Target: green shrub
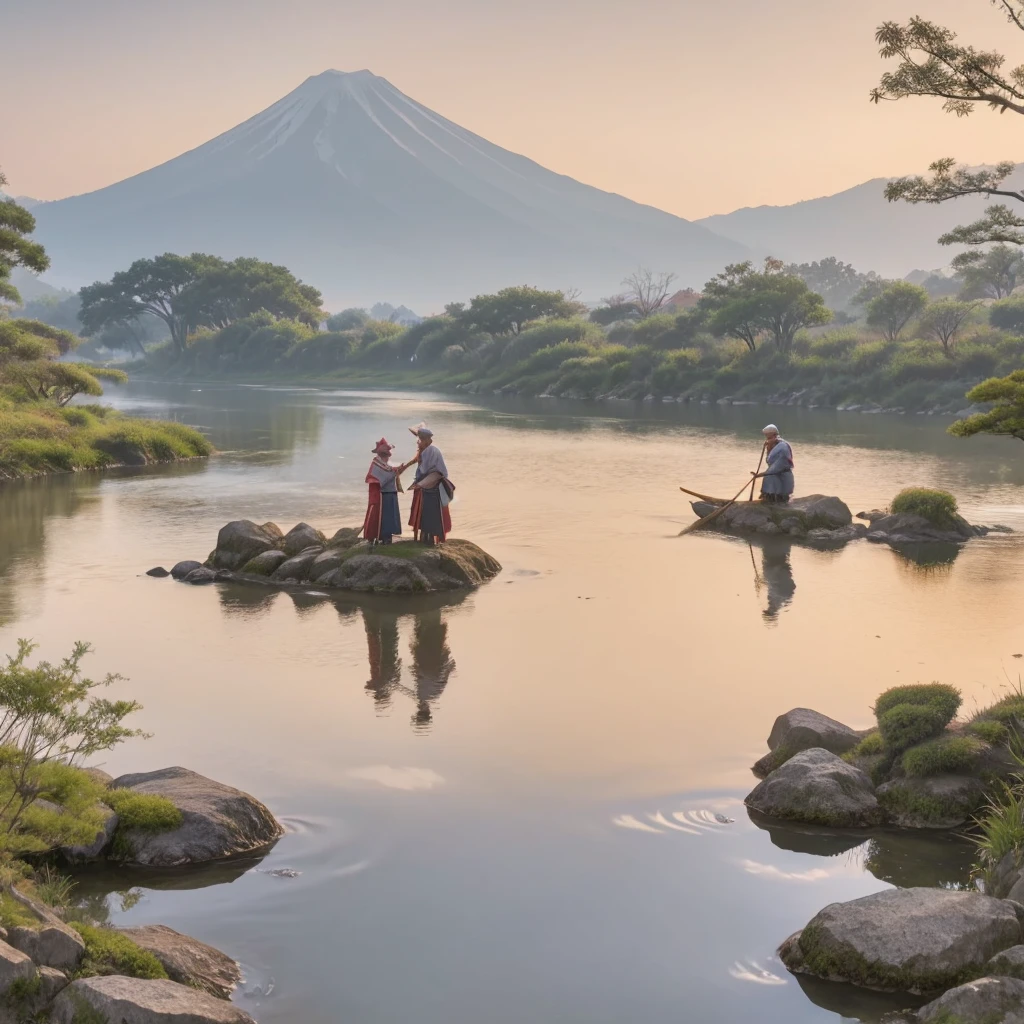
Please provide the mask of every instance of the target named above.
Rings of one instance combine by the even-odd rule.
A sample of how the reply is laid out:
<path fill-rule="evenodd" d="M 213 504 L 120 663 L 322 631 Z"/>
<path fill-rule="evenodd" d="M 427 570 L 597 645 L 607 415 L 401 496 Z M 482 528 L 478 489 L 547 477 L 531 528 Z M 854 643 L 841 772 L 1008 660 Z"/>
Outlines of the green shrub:
<path fill-rule="evenodd" d="M 936 526 L 947 527 L 954 524 L 958 516 L 957 502 L 953 495 L 945 491 L 920 487 L 911 487 L 900 491 L 890 504 L 890 511 L 894 514 L 909 514 L 921 516 Z"/>
<path fill-rule="evenodd" d="M 879 717 L 879 727 L 886 749 L 893 753 L 900 753 L 938 735 L 943 731 L 950 720 L 940 708 L 925 705 L 901 704 L 889 709 Z"/>
<path fill-rule="evenodd" d="M 121 932 L 72 921 L 71 926 L 77 931 L 85 943 L 85 953 L 75 977 L 85 977 L 99 975 L 121 975 L 144 979 L 166 979 L 168 975 L 159 960 L 151 953 L 143 949 Z"/>
<path fill-rule="evenodd" d="M 934 706 L 946 714 L 946 725 L 954 718 L 962 703 L 962 697 L 959 690 L 947 684 L 932 683 L 930 684 L 911 684 L 894 687 L 883 692 L 876 700 L 873 711 L 878 719 L 888 710 L 902 704 Z"/>
<path fill-rule="evenodd" d="M 884 742 L 880 731 L 876 730 L 866 736 L 853 748 L 842 755 L 846 761 L 853 761 L 860 758 L 872 756 L 883 753 L 884 747 Z"/>
<path fill-rule="evenodd" d="M 987 719 L 1006 725 L 1010 725 L 1016 722 L 1024 724 L 1024 695 L 1012 693 L 979 713 L 976 720 Z"/>
<path fill-rule="evenodd" d="M 985 748 L 984 743 L 976 737 L 966 736 L 943 736 L 907 750 L 902 756 L 902 766 L 907 776 L 918 777 L 947 774 L 969 773 L 976 765 L 980 754 Z"/>
<path fill-rule="evenodd" d="M 168 798 L 155 794 L 147 794 L 125 789 L 108 789 L 103 795 L 103 799 L 119 816 L 119 829 L 134 830 L 156 833 L 174 830 L 182 824 L 182 813 Z"/>
<path fill-rule="evenodd" d="M 1008 853 L 1018 851 L 1024 846 L 1024 795 L 1013 787 L 1004 783 L 1001 790 L 989 798 L 985 810 L 978 820 L 979 834 L 974 840 L 979 850 L 982 873 L 986 874 L 998 865 Z"/>

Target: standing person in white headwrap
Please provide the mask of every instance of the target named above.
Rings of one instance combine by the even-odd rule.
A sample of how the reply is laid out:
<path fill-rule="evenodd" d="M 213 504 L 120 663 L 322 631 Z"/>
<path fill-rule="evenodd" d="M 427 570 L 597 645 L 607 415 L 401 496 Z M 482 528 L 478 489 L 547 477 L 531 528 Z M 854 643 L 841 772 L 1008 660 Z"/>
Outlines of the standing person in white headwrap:
<path fill-rule="evenodd" d="M 433 432 L 422 423 L 418 427 L 408 428 L 417 438 L 418 453 L 415 480 L 411 487 L 413 498 L 409 524 L 413 529 L 415 539 L 424 543 L 433 544 L 444 541 L 451 530 L 451 519 L 448 507 L 455 489 L 449 478 L 443 455 L 433 442 Z"/>
<path fill-rule="evenodd" d="M 767 464 L 765 471 L 753 475 L 762 479 L 760 500 L 767 503 L 788 503 L 795 487 L 793 451 L 789 443 L 780 437 L 778 427 L 770 423 L 763 430 Z"/>

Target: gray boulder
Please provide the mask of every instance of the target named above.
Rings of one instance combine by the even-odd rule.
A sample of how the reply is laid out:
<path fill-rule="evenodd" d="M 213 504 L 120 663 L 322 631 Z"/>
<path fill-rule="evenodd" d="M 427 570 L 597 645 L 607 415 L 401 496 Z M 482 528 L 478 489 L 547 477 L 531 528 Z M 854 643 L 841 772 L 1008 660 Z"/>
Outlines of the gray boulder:
<path fill-rule="evenodd" d="M 218 533 L 217 544 L 210 560 L 210 567 L 232 570 L 238 570 L 254 557 L 278 546 L 280 539 L 280 532 L 272 523 L 262 527 L 248 520 L 241 520 L 228 523 Z"/>
<path fill-rule="evenodd" d="M 163 867 L 205 862 L 256 851 L 272 844 L 283 834 L 283 829 L 267 808 L 252 796 L 180 767 L 173 767 L 153 772 L 127 775 L 115 779 L 111 787 L 164 796 L 176 805 L 184 817 L 181 826 L 171 831 L 156 833 L 133 830 L 122 833 L 127 851 L 126 862 Z"/>
<path fill-rule="evenodd" d="M 170 572 L 162 566 L 158 566 L 146 571 L 146 575 L 157 578 L 165 578 L 170 576 Z"/>
<path fill-rule="evenodd" d="M 163 966 L 171 980 L 205 991 L 219 998 L 228 998 L 241 979 L 241 971 L 238 964 L 228 956 L 215 948 L 162 925 L 147 925 L 139 927 L 119 929 L 139 946 L 153 954 Z"/>
<path fill-rule="evenodd" d="M 185 560 L 177 563 L 173 566 L 170 572 L 171 576 L 177 580 L 182 580 L 191 572 L 202 567 L 202 563 L 194 560 Z"/>
<path fill-rule="evenodd" d="M 984 977 L 961 985 L 948 991 L 918 1011 L 918 1020 L 925 1024 L 1024 1024 L 1024 981 L 1008 977 Z"/>
<path fill-rule="evenodd" d="M 848 726 L 810 709 L 797 708 L 777 717 L 767 741 L 770 750 L 786 749 L 795 753 L 816 747 L 825 749 L 839 756 L 860 743 L 860 734 Z"/>
<path fill-rule="evenodd" d="M 86 767 L 81 770 L 88 775 L 96 782 L 105 787 L 113 780 L 113 776 L 98 767 Z"/>
<path fill-rule="evenodd" d="M 280 581 L 291 580 L 305 580 L 311 567 L 319 552 L 319 548 L 311 551 L 291 557 L 282 562 L 270 575 L 271 579 Z"/>
<path fill-rule="evenodd" d="M 74 969 L 81 960 L 85 949 L 84 943 L 80 936 L 44 905 L 10 888 L 7 893 L 21 904 L 37 921 L 32 925 L 12 925 L 7 928 L 6 943 L 27 955 L 37 966 L 46 966 L 62 970 Z"/>
<path fill-rule="evenodd" d="M 950 829 L 971 821 L 985 800 L 986 788 L 980 780 L 971 776 L 953 775 L 939 775 L 926 777 L 905 777 L 892 780 L 878 787 L 876 795 L 890 822 L 900 827 Z"/>
<path fill-rule="evenodd" d="M 858 828 L 880 824 L 884 818 L 869 777 L 861 770 L 847 763 L 831 752 L 820 748 L 799 752 L 765 778 L 745 799 L 748 808 L 769 817 L 831 827 Z"/>
<path fill-rule="evenodd" d="M 91 1010 L 89 1018 L 116 1024 L 255 1024 L 252 1017 L 229 1002 L 169 980 L 144 980 L 119 976 L 80 978 L 65 988 L 50 1005 L 50 1024 L 79 1024 Z"/>
<path fill-rule="evenodd" d="M 837 497 L 816 494 L 800 498 L 793 498 L 788 504 L 788 510 L 802 514 L 809 527 L 833 529 L 850 526 L 854 520 L 849 507 Z"/>
<path fill-rule="evenodd" d="M 6 995 L 16 984 L 21 983 L 22 986 L 33 981 L 37 975 L 37 968 L 28 955 L 4 941 L 0 941 L 0 995 Z"/>
<path fill-rule="evenodd" d="M 317 581 L 327 574 L 336 570 L 342 565 L 343 557 L 341 549 L 328 549 L 315 556 L 308 570 L 308 578 L 313 581 Z"/>
<path fill-rule="evenodd" d="M 413 560 L 374 554 L 361 555 L 357 554 L 349 558 L 336 570 L 323 577 L 321 581 L 327 585 L 347 590 L 372 592 L 381 591 L 401 593 L 426 592 L 431 589 L 426 576 Z"/>
<path fill-rule="evenodd" d="M 292 557 L 313 546 L 325 547 L 326 539 L 320 531 L 305 523 L 299 523 L 285 534 L 279 548 L 284 551 L 287 556 Z"/>
<path fill-rule="evenodd" d="M 243 565 L 240 571 L 247 574 L 263 576 L 270 576 L 287 558 L 285 553 L 276 549 L 272 549 L 255 556 Z"/>
<path fill-rule="evenodd" d="M 997 953 L 1021 942 L 1021 928 L 1017 904 L 972 892 L 925 888 L 891 889 L 845 903 L 829 904 L 813 918 L 802 931 L 785 942 L 778 953 L 789 970 L 879 990 L 929 994 L 983 973 L 989 960 Z"/>
<path fill-rule="evenodd" d="M 1016 945 L 1002 951 L 990 960 L 987 966 L 986 973 L 991 976 L 1011 977 L 1024 980 L 1024 945 Z"/>
<path fill-rule="evenodd" d="M 912 514 L 901 513 L 888 515 L 871 521 L 868 540 L 893 544 L 906 543 L 960 543 L 978 535 L 979 531 L 958 516 L 953 525 L 947 528 L 937 526 L 923 517 Z"/>
<path fill-rule="evenodd" d="M 357 528 L 343 527 L 338 530 L 330 539 L 327 546 L 334 548 L 344 549 L 355 545 L 361 541 L 361 529 Z"/>
<path fill-rule="evenodd" d="M 764 504 L 759 501 L 741 501 L 729 506 L 718 516 L 708 524 L 708 528 L 738 533 L 763 535 L 768 536 L 786 534 L 796 539 L 813 536 L 819 531 L 831 531 L 845 539 L 853 539 L 864 531 L 851 529 L 853 518 L 848 507 L 837 496 L 812 495 L 793 499 L 785 505 Z M 709 515 L 721 506 L 706 501 L 691 502 L 694 513 L 702 518 Z"/>
<path fill-rule="evenodd" d="M 219 571 L 204 566 L 200 566 L 192 570 L 184 577 L 183 581 L 193 585 L 200 585 L 215 582 L 219 577 Z"/>

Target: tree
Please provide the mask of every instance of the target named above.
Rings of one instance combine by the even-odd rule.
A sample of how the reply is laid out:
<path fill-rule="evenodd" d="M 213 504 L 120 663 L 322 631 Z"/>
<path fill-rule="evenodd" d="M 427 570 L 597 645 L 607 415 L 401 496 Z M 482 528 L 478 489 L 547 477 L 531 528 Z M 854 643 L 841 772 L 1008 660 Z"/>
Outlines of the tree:
<path fill-rule="evenodd" d="M 0 322 L 0 383 L 26 399 L 48 401 L 62 407 L 78 394 L 100 396 L 103 392 L 101 378 L 123 383 L 128 377 L 120 370 L 95 368 L 79 363 L 60 361 L 80 340 L 70 333 L 36 321 L 13 319 Z"/>
<path fill-rule="evenodd" d="M 30 212 L 10 199 L 2 199 L 0 203 L 0 299 L 15 303 L 20 303 L 20 296 L 17 290 L 10 282 L 10 274 L 14 267 L 23 266 L 39 274 L 49 268 L 49 260 L 42 245 L 25 238 L 35 230 L 35 218 Z M 7 185 L 7 179 L 0 170 L 0 187 Z"/>
<path fill-rule="evenodd" d="M 943 299 L 927 307 L 921 317 L 920 326 L 922 333 L 937 340 L 942 346 L 944 354 L 949 358 L 953 358 L 959 334 L 964 324 L 978 306 L 979 302 L 967 302 L 950 299 Z"/>
<path fill-rule="evenodd" d="M 655 313 L 662 307 L 669 295 L 671 286 L 676 277 L 675 273 L 654 273 L 649 268 L 640 267 L 621 283 L 627 288 L 626 300 L 635 306 L 641 320 Z"/>
<path fill-rule="evenodd" d="M 603 299 L 603 305 L 595 308 L 590 312 L 589 319 L 600 326 L 606 326 L 623 321 L 632 321 L 640 318 L 640 311 L 637 305 L 627 299 L 625 295 L 616 295 Z"/>
<path fill-rule="evenodd" d="M 892 21 L 883 23 L 875 34 L 882 58 L 899 60 L 896 70 L 884 73 L 878 86 L 870 94 L 875 103 L 918 96 L 942 99 L 944 110 L 959 117 L 969 116 L 979 103 L 1001 113 L 1024 114 L 1024 65 L 1006 69 L 1006 58 L 1000 53 L 959 43 L 955 32 L 920 17 L 913 17 L 904 25 Z M 1002 187 L 1015 165 L 1009 161 L 979 170 L 956 166 L 954 158 L 943 158 L 930 165 L 931 178 L 912 176 L 892 180 L 884 192 L 889 201 L 938 203 L 968 195 L 1000 196 L 1024 203 L 1024 192 Z M 990 242 L 1022 242 L 1023 220 L 1002 204 L 991 207 L 984 218 L 966 228 L 956 229 L 966 235 L 955 239 L 974 245 Z M 993 5 L 1002 11 L 1011 27 L 1024 32 L 1024 5 L 1018 0 L 992 0 Z"/>
<path fill-rule="evenodd" d="M 968 400 L 977 403 L 995 403 L 994 407 L 986 412 L 979 413 L 957 421 L 949 427 L 949 432 L 955 436 L 966 437 L 982 434 L 1013 437 L 1024 441 L 1024 370 L 1018 370 L 1003 378 L 991 378 L 978 385 L 967 393 Z"/>
<path fill-rule="evenodd" d="M 952 260 L 952 265 L 961 275 L 964 282 L 959 296 L 964 299 L 985 298 L 1003 299 L 1012 293 L 1024 271 L 1024 259 L 1019 252 L 1004 244 L 998 244 L 987 251 L 971 250 L 959 254 Z"/>
<path fill-rule="evenodd" d="M 567 299 L 563 291 L 544 291 L 526 285 L 506 288 L 494 294 L 478 295 L 471 300 L 468 308 L 456 303 L 445 307 L 446 312 L 458 320 L 468 329 L 485 331 L 493 335 L 518 335 L 526 323 L 543 318 L 569 318 L 581 312 L 583 308 L 580 303 Z"/>
<path fill-rule="evenodd" d="M 55 665 L 43 661 L 31 668 L 25 663 L 35 646 L 27 640 L 18 640 L 18 654 L 8 657 L 6 666 L 0 670 L 0 851 L 7 854 L 41 852 L 59 844 L 90 841 L 103 823 L 96 804 L 101 791 L 88 775 L 74 768 L 77 761 L 112 748 L 130 737 L 146 735 L 124 725 L 124 720 L 141 707 L 136 701 L 112 701 L 96 695 L 96 691 L 122 678 L 111 674 L 96 682 L 81 675 L 81 661 L 90 650 L 88 643 L 75 643 L 71 655 Z M 54 809 L 36 801 L 47 801 Z"/>
<path fill-rule="evenodd" d="M 246 257 L 227 262 L 217 257 L 197 252 L 185 257 L 167 252 L 155 258 L 135 261 L 126 271 L 116 272 L 108 283 L 98 282 L 82 289 L 79 318 L 87 337 L 113 325 L 121 325 L 148 315 L 164 321 L 176 350 L 184 352 L 189 334 L 199 327 L 221 328 L 264 309 L 276 317 L 293 319 L 316 328 L 322 319 L 319 291 L 297 280 L 286 268 Z"/>
<path fill-rule="evenodd" d="M 330 332 L 339 332 L 364 326 L 370 318 L 366 310 L 359 308 L 347 308 L 338 313 L 330 315 L 324 324 Z"/>
<path fill-rule="evenodd" d="M 1015 297 L 996 302 L 990 306 L 988 312 L 990 324 L 997 329 L 1006 330 L 1018 335 L 1024 335 L 1024 297 Z"/>
<path fill-rule="evenodd" d="M 709 316 L 708 325 L 713 334 L 738 338 L 752 351 L 756 349 L 758 338 L 765 334 L 770 336 L 779 351 L 788 351 L 798 329 L 830 322 L 832 315 L 819 294 L 812 292 L 801 278 L 785 273 L 782 262 L 769 257 L 760 272 L 754 270 L 751 261 L 731 265 L 706 284 L 698 309 Z"/>
<path fill-rule="evenodd" d="M 802 279 L 813 292 L 820 294 L 829 308 L 835 311 L 848 309 L 853 303 L 854 297 L 870 282 L 878 280 L 877 275 L 872 272 L 864 274 L 859 272 L 850 264 L 844 263 L 833 256 L 811 263 L 785 265 L 785 273 Z"/>
<path fill-rule="evenodd" d="M 921 287 L 905 281 L 898 281 L 890 284 L 874 299 L 869 303 L 867 310 L 867 325 L 881 331 L 886 339 L 891 342 L 896 341 L 903 330 L 912 319 L 924 310 L 928 302 L 927 292 Z"/>

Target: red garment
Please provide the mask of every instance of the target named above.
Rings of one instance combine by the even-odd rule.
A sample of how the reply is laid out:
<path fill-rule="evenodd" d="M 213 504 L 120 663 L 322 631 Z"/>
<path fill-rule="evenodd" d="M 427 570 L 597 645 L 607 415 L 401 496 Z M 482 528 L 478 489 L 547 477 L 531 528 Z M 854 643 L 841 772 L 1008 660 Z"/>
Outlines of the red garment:
<path fill-rule="evenodd" d="M 422 492 L 421 488 L 414 488 L 410 516 L 408 524 L 414 531 L 414 537 L 419 533 L 422 510 Z M 441 506 L 442 528 L 445 534 L 440 538 L 443 542 L 452 529 L 451 515 L 447 506 Z"/>
<path fill-rule="evenodd" d="M 366 481 L 369 485 L 368 507 L 364 518 L 362 537 L 367 540 L 380 540 L 380 532 L 382 504 L 380 483 L 368 475 Z"/>

